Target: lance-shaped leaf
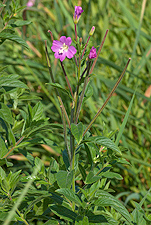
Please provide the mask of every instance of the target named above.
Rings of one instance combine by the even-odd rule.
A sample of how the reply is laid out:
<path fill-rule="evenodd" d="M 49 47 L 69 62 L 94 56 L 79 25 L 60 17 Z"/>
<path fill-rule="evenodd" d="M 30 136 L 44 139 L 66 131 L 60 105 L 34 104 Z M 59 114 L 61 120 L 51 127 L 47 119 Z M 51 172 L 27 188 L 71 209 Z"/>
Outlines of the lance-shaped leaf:
<path fill-rule="evenodd" d="M 2 42 L 7 39 L 15 42 L 22 45 L 24 47 L 28 49 L 29 49 L 28 45 L 27 44 L 23 39 L 16 35 L 9 32 L 4 32 L 4 31 L 0 33 L 0 38 L 2 41 Z"/>
<path fill-rule="evenodd" d="M 72 122 L 71 127 L 71 131 L 78 144 L 81 142 L 83 133 L 83 125 L 81 122 L 77 124 L 73 124 Z"/>
<path fill-rule="evenodd" d="M 53 213 L 58 216 L 66 220 L 71 222 L 75 221 L 75 220 L 77 216 L 77 214 L 69 209 L 63 206 L 55 205 L 50 205 L 50 208 Z"/>
<path fill-rule="evenodd" d="M 130 225 L 131 223 L 131 217 L 128 211 L 125 207 L 120 201 L 110 194 L 104 191 L 99 190 L 96 194 L 97 199 L 93 202 L 94 204 L 94 205 L 102 207 L 108 206 L 112 207 L 124 217 L 129 223 Z"/>
<path fill-rule="evenodd" d="M 80 206 L 81 205 L 81 201 L 77 194 L 74 194 L 76 193 L 72 190 L 67 188 L 63 188 L 56 190 L 56 192 L 61 194 L 65 196 L 69 201 L 74 202 L 78 205 Z"/>
<path fill-rule="evenodd" d="M 119 148 L 118 149 L 118 145 L 117 147 L 114 142 L 108 138 L 103 136 L 97 136 L 95 137 L 91 137 L 87 138 L 84 142 L 88 142 L 93 143 L 104 146 L 107 148 L 109 148 L 115 152 L 116 154 L 121 155 L 122 155 L 122 154 Z"/>

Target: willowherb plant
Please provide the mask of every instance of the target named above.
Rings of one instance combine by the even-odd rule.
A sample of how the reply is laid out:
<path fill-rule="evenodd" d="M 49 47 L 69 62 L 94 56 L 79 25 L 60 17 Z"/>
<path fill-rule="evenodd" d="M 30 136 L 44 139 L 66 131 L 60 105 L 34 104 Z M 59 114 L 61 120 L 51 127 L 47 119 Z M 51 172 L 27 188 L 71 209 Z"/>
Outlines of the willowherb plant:
<path fill-rule="evenodd" d="M 60 84 L 56 83 L 51 66 L 51 62 L 48 52 L 47 41 L 45 41 L 46 58 L 52 82 L 48 84 L 55 88 L 61 110 L 64 139 L 64 149 L 62 152 L 62 156 L 58 157 L 57 161 L 53 158 L 50 159 L 50 166 L 46 167 L 38 157 L 35 158 L 23 149 L 19 151 L 29 160 L 33 173 L 24 172 L 24 176 L 20 175 L 21 171 L 11 172 L 7 175 L 4 170 L 0 166 L 0 182 L 1 188 L 0 190 L 2 202 L 0 206 L 1 213 L 0 218 L 4 225 L 9 224 L 34 224 L 34 220 L 38 221 L 38 224 L 70 224 L 82 225 L 97 224 L 106 225 L 137 224 L 139 214 L 142 223 L 147 224 L 143 210 L 139 204 L 131 215 L 121 201 L 108 192 L 114 192 L 110 187 L 110 183 L 112 179 L 122 180 L 121 174 L 110 171 L 118 164 L 129 164 L 122 156 L 117 139 L 115 143 L 110 138 L 116 134 L 112 131 L 108 137 L 93 134 L 90 129 L 107 104 L 112 95 L 123 77 L 130 61 L 129 59 L 118 80 L 102 106 L 88 125 L 83 125 L 79 118 L 82 118 L 81 112 L 84 102 L 89 98 L 90 81 L 92 73 L 108 33 L 107 29 L 98 50 L 93 46 L 89 48 L 89 41 L 95 30 L 94 25 L 89 33 L 86 43 L 82 45 L 82 39 L 78 37 L 77 28 L 78 23 L 81 16 L 84 11 L 81 6 L 75 6 L 75 11 L 73 16 L 73 20 L 75 29 L 75 40 L 72 41 L 71 37 L 61 36 L 59 40 L 54 40 L 52 32 L 48 31 L 51 35 L 52 43 L 51 49 L 54 53 L 54 57 L 59 60 L 61 68 L 69 90 L 63 88 Z M 42 107 L 39 102 L 32 108 L 29 104 L 25 113 L 22 109 L 23 125 L 17 124 L 15 128 L 19 126 L 22 135 L 16 143 L 14 139 L 13 146 L 9 149 L 9 144 L 5 145 L 4 140 L 0 139 L 2 150 L 0 157 L 1 165 L 11 166 L 6 159 L 9 154 L 17 147 L 21 148 L 29 142 L 34 135 L 43 130 L 47 130 L 48 126 L 42 115 Z M 71 59 L 75 66 L 76 79 L 74 85 L 71 86 L 63 61 Z M 70 116 L 67 112 L 65 105 L 62 99 L 62 92 L 65 92 L 71 100 Z M 1 109 L 7 113 L 7 119 L 10 114 L 9 109 L 1 103 Z M 0 115 L 3 123 L 7 125 L 5 116 Z M 9 119 L 12 124 L 13 119 Z M 35 1 L 28 1 L 33 3 Z"/>

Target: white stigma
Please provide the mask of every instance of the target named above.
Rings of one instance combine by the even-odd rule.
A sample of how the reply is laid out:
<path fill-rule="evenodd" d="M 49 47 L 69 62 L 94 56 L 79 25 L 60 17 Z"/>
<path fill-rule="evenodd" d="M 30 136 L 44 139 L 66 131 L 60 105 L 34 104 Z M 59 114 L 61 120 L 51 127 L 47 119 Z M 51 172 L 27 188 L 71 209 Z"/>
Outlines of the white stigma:
<path fill-rule="evenodd" d="M 63 54 L 63 52 L 68 50 L 69 47 L 67 47 L 69 46 L 64 43 L 63 45 L 59 50 L 59 55 Z"/>

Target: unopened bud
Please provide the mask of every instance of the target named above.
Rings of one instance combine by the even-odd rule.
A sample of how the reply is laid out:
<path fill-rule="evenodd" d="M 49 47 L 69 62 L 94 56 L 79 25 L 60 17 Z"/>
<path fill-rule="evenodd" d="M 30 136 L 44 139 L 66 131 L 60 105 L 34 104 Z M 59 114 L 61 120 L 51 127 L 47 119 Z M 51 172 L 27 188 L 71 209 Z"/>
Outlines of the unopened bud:
<path fill-rule="evenodd" d="M 81 45 L 82 41 L 82 37 L 79 38 L 79 42 Z"/>
<path fill-rule="evenodd" d="M 81 15 L 84 10 L 81 9 L 83 8 L 79 6 L 75 6 L 75 11 L 73 17 L 74 24 L 77 24 L 79 20 Z"/>
<path fill-rule="evenodd" d="M 93 26 L 90 31 L 89 34 L 89 36 L 92 36 L 95 30 L 95 26 Z"/>

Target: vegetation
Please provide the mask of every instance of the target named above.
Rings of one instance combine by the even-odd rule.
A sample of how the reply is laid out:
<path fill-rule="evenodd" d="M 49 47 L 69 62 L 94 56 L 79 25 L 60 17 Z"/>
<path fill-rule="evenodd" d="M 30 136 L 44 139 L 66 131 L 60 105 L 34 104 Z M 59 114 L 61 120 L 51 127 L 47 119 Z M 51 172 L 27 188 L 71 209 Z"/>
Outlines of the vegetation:
<path fill-rule="evenodd" d="M 151 128 L 151 110 L 151 68 L 149 63 L 151 52 L 151 28 L 150 1 L 122 0 L 108 1 L 90 0 L 81 1 L 65 0 L 36 0 L 32 7 L 26 7 L 27 1 L 4 0 L 0 5 L 0 135 L 0 224 L 33 224 L 74 224 L 79 225 L 96 224 L 105 225 L 109 224 L 118 225 L 151 225 Z M 61 36 L 71 37 L 73 46 L 77 49 L 76 60 L 67 58 L 62 62 L 54 57 L 54 53 L 51 49 L 53 40 L 59 40 Z M 76 27 L 78 36 L 76 41 L 75 26 L 73 19 L 75 6 L 81 5 L 83 11 Z M 92 46 L 101 51 L 98 58 L 88 60 Z M 91 30 L 95 25 L 95 31 L 88 43 L 84 56 L 80 59 Z M 114 91 L 112 98 L 109 94 Z M 86 67 L 86 73 L 82 74 Z M 116 89 L 115 84 L 119 84 Z M 80 114 L 77 109 L 81 109 Z M 122 81 L 118 80 L 123 77 Z"/>

